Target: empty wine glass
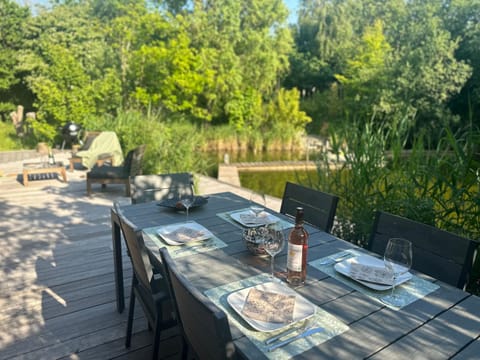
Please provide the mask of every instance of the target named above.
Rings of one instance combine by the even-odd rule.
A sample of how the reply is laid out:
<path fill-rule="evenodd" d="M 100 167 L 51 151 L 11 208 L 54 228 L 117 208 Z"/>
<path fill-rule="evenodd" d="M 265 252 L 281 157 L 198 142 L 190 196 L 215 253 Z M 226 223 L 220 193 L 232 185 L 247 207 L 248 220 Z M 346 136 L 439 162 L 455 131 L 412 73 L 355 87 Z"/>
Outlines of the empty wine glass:
<path fill-rule="evenodd" d="M 264 209 L 266 204 L 266 202 L 265 195 L 262 193 L 252 192 L 250 196 L 250 207 L 251 211 L 255 214 L 256 221 L 258 216 Z"/>
<path fill-rule="evenodd" d="M 189 195 L 186 195 L 182 196 L 181 200 L 180 200 L 183 206 L 185 207 L 186 211 L 186 222 L 190 221 L 189 220 L 189 209 L 193 203 L 193 197 Z"/>
<path fill-rule="evenodd" d="M 265 250 L 271 257 L 271 277 L 274 278 L 274 260 L 275 256 L 283 250 L 285 243 L 285 239 L 282 228 L 279 223 L 274 223 L 276 224 L 269 225 L 267 233 L 264 239 L 264 243 L 263 245 Z"/>
<path fill-rule="evenodd" d="M 391 294 L 382 298 L 385 303 L 390 304 L 396 307 L 401 307 L 402 303 L 401 298 L 395 294 L 395 289 L 396 283 L 399 277 L 409 271 L 412 265 L 412 245 L 410 241 L 402 238 L 390 238 L 387 244 L 384 255 L 384 263 L 386 267 L 392 274 L 393 281 Z"/>

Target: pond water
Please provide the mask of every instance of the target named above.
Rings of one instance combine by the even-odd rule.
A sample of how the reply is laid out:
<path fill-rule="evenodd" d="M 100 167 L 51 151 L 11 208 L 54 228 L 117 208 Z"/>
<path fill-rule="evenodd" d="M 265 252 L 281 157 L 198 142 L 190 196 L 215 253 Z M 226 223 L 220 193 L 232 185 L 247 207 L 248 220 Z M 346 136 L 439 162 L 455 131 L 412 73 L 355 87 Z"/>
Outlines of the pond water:
<path fill-rule="evenodd" d="M 283 195 L 284 188 L 287 181 L 308 185 L 316 182 L 318 179 L 316 171 L 293 171 L 261 171 L 255 172 L 251 171 L 245 172 L 239 172 L 240 180 L 242 186 L 250 189 L 281 198 Z M 218 164 L 223 162 L 226 153 L 230 163 L 243 162 L 289 161 L 305 161 L 307 157 L 306 152 L 282 152 L 278 151 L 274 152 L 261 152 L 255 153 L 250 151 L 248 152 L 230 152 L 212 153 L 204 154 L 204 160 L 209 164 L 208 175 L 213 177 L 217 177 L 218 171 Z M 313 161 L 316 157 L 316 154 L 309 154 L 308 158 Z"/>

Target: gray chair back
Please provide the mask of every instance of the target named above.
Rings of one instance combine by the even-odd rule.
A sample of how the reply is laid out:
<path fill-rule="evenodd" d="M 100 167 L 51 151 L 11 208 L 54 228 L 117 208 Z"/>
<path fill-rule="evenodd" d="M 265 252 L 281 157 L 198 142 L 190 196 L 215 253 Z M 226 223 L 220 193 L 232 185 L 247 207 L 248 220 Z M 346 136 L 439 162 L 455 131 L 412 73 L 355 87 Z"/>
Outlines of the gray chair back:
<path fill-rule="evenodd" d="M 126 218 L 119 204 L 115 201 L 114 206 L 115 212 L 119 219 L 120 225 L 127 247 L 128 252 L 132 263 L 133 271 L 125 342 L 126 348 L 130 347 L 134 317 L 135 301 L 139 301 L 150 326 L 154 333 L 152 359 L 157 360 L 160 346 L 160 338 L 162 329 L 176 325 L 176 321 L 172 316 L 172 302 L 169 293 L 167 284 L 163 275 L 163 266 L 152 260 L 145 246 L 143 237 L 141 231 L 132 223 Z M 156 264 L 155 268 L 152 264 Z"/>
<path fill-rule="evenodd" d="M 135 275 L 140 283 L 147 291 L 147 293 L 152 294 L 153 290 L 151 287 L 151 283 L 153 279 L 153 272 L 152 267 L 144 242 L 141 232 L 137 227 L 126 218 L 121 208 L 117 202 L 114 202 L 114 209 L 119 219 L 120 226 L 132 264 Z"/>
<path fill-rule="evenodd" d="M 188 195 L 193 196 L 193 176 L 189 173 L 186 172 L 182 173 L 161 174 L 153 175 L 139 175 L 130 178 L 131 198 L 133 204 L 154 201 L 159 201 L 164 199 L 179 198 L 184 195 Z"/>
<path fill-rule="evenodd" d="M 165 274 L 171 290 L 171 295 L 176 306 L 177 315 L 185 341 L 194 352 L 193 357 L 199 359 L 220 360 L 237 358 L 237 352 L 232 340 L 229 324 L 225 313 L 203 294 L 189 282 L 177 267 L 175 263 L 165 248 L 161 248 L 160 251 L 162 262 L 165 268 Z"/>
<path fill-rule="evenodd" d="M 131 176 L 129 177 L 140 175 L 142 174 L 142 164 L 146 147 L 147 145 L 143 144 L 132 150 L 128 153 L 124 163 L 124 166 L 127 176 Z"/>
<path fill-rule="evenodd" d="M 412 241 L 413 259 L 412 269 L 416 270 L 461 289 L 465 289 L 470 275 L 479 243 L 452 233 L 390 213 L 378 211 L 376 217 L 369 243 L 369 250 L 381 255 L 384 253 L 388 239 L 395 237 L 400 237 Z"/>
<path fill-rule="evenodd" d="M 330 232 L 333 224 L 339 197 L 300 185 L 289 182 L 287 182 L 285 188 L 281 205 L 280 213 L 295 216 L 297 207 L 304 207 L 304 221 L 326 232 Z"/>

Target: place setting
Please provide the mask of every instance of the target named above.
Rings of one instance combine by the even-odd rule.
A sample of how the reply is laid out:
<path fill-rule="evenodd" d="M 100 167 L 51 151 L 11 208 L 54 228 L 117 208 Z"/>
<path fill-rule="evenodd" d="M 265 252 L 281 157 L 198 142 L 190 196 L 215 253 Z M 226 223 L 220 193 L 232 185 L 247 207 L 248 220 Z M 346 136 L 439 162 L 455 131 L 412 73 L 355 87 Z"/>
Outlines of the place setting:
<path fill-rule="evenodd" d="M 205 291 L 206 296 L 223 309 L 228 315 L 229 321 L 245 334 L 266 357 L 272 359 L 287 359 L 303 352 L 348 330 L 348 326 L 334 316 L 314 304 L 283 282 L 272 279 L 272 274 L 262 274 Z"/>
<path fill-rule="evenodd" d="M 159 247 L 166 247 L 173 258 L 191 255 L 193 254 L 202 253 L 222 248 L 228 245 L 222 241 L 202 225 L 194 221 L 187 221 L 161 226 L 147 228 L 143 230 L 146 235 L 150 237 Z"/>
<path fill-rule="evenodd" d="M 249 229 L 254 231 L 257 228 L 276 223 L 280 223 L 284 229 L 291 228 L 293 224 L 265 211 L 266 203 L 265 195 L 253 192 L 250 196 L 249 203 L 249 207 L 221 213 L 217 214 L 221 218 L 243 229 Z"/>
<path fill-rule="evenodd" d="M 354 249 L 344 251 L 319 259 L 309 262 L 309 265 L 318 269 L 330 276 L 375 299 L 391 309 L 398 310 L 425 296 L 439 288 L 436 284 L 416 276 L 409 271 L 412 265 L 413 254 L 411 244 L 407 239 L 393 238 L 388 241 L 383 259 L 365 253 Z"/>

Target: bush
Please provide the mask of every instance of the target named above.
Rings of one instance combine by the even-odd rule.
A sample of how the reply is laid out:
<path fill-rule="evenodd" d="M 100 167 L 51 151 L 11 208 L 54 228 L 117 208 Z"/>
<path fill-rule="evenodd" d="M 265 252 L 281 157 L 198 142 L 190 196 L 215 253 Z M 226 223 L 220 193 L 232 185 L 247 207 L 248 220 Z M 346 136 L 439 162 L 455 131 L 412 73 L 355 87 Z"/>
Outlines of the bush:
<path fill-rule="evenodd" d="M 408 134 L 401 121 L 395 124 L 378 123 L 373 118 L 359 125 L 355 122 L 343 127 L 338 127 L 332 137 L 332 149 L 318 164 L 319 188 L 340 196 L 337 212 L 337 221 L 333 230 L 335 235 L 362 246 L 366 246 L 372 228 L 375 211 L 380 210 L 386 211 L 421 222 L 473 239 L 480 238 L 480 185 L 479 166 L 476 151 L 480 133 L 472 129 L 454 134 L 448 128 L 434 147 L 427 133 L 417 133 L 411 148 L 406 149 Z M 335 170 L 328 166 L 332 159 L 344 159 L 339 168 Z M 477 280 L 480 276 L 480 260 L 474 273 Z"/>

